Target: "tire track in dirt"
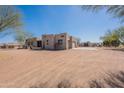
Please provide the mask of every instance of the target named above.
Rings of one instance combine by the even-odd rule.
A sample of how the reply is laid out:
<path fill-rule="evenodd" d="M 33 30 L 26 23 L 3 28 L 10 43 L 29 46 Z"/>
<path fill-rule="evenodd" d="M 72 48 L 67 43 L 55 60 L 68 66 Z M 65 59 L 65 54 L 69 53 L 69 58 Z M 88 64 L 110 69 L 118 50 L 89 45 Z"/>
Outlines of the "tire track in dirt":
<path fill-rule="evenodd" d="M 40 75 L 38 73 L 43 73 L 39 71 L 40 70 L 44 71 L 46 68 L 49 68 L 50 69 L 51 68 L 52 70 L 53 68 L 51 68 L 51 66 L 52 66 L 53 62 L 50 63 L 49 62 L 44 62 L 46 66 L 43 66 L 41 70 L 41 67 L 39 66 L 39 67 L 36 67 L 36 69 L 34 67 L 32 71 L 26 73 L 27 74 L 15 81 L 19 81 L 19 80 L 22 80 L 21 82 L 23 82 L 23 80 L 24 80 L 25 83 L 26 80 L 28 80 L 33 77 L 28 78 L 27 79 L 22 79 L 24 78 L 31 75 L 32 73 L 35 77 L 36 75 Z M 37 72 L 35 76 L 35 72 Z M 47 55 L 48 56 L 48 55 Z M 55 61 L 56 61 L 56 60 Z M 48 63 L 48 64 L 47 64 Z M 61 63 L 60 63 L 61 64 Z M 49 68 L 50 67 L 50 68 Z M 34 69 L 35 69 L 35 70 Z"/>
<path fill-rule="evenodd" d="M 65 79 L 69 80 L 72 84 L 73 87 L 78 86 L 81 84 L 86 84 L 88 80 L 98 77 L 102 77 L 101 73 L 102 74 L 103 74 L 107 71 L 111 71 L 112 70 L 116 71 L 118 70 L 122 70 L 124 66 L 124 61 L 123 63 L 124 58 L 123 53 L 124 55 L 124 52 L 110 51 L 106 50 L 90 51 L 75 50 L 59 51 L 32 51 L 22 50 L 16 51 L 18 50 L 14 50 L 12 51 L 8 51 L 4 52 L 6 54 L 12 56 L 12 59 L 7 61 L 5 62 L 7 63 L 1 63 L 2 61 L 0 60 L 0 66 L 3 66 L 0 69 L 0 87 L 30 87 L 30 86 L 35 84 L 47 82 L 48 83 L 48 87 L 56 87 L 57 84 L 61 81 Z M 1 52 L 2 54 L 3 52 L 3 51 Z M 111 61 L 111 62 L 108 61 L 112 60 Z"/>

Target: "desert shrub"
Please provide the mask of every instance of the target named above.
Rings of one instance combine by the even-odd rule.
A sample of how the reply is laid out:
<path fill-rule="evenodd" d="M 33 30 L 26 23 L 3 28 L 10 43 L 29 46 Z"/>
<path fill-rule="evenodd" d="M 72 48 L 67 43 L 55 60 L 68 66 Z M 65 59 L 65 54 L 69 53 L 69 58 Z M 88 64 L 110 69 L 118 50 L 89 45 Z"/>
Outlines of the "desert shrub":
<path fill-rule="evenodd" d="M 57 87 L 60 88 L 70 88 L 71 87 L 71 83 L 67 80 L 62 80 L 62 81 L 58 83 Z"/>
<path fill-rule="evenodd" d="M 41 81 L 41 83 L 30 86 L 30 88 L 46 88 L 47 86 L 47 82 L 43 83 Z"/>
<path fill-rule="evenodd" d="M 103 88 L 104 86 L 102 83 L 102 82 L 96 80 L 92 80 L 92 82 L 91 80 L 89 86 L 90 84 L 90 88 Z"/>

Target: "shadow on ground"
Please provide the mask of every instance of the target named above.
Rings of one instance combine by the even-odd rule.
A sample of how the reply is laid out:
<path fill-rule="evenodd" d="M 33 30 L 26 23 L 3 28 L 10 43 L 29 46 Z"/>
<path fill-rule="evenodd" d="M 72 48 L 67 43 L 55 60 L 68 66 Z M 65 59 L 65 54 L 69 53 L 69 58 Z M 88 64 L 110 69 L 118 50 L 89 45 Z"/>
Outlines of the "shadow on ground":
<path fill-rule="evenodd" d="M 105 50 L 109 50 L 120 51 L 124 52 L 124 48 L 113 48 L 111 49 L 103 49 Z"/>
<path fill-rule="evenodd" d="M 122 71 L 120 71 L 116 73 L 110 73 L 112 72 L 107 73 L 106 77 L 104 77 L 102 78 L 89 81 L 88 84 L 90 88 L 124 88 L 124 72 Z M 55 88 L 72 88 L 72 83 L 68 80 L 63 80 L 59 82 L 57 83 L 59 84 L 56 84 Z M 40 83 L 36 85 L 31 86 L 30 88 L 48 88 L 49 86 L 48 87 L 48 82 L 46 83 Z M 82 88 L 85 86 L 75 86 L 75 88 Z"/>
<path fill-rule="evenodd" d="M 100 81 L 96 79 L 97 80 L 93 80 L 89 82 L 89 87 L 92 88 L 124 88 L 124 72 L 122 71 L 120 71 L 116 73 L 108 73 L 108 77 L 101 78 L 103 79 Z"/>
<path fill-rule="evenodd" d="M 124 52 L 124 48 L 107 48 L 103 50 L 111 50 L 116 51 L 120 51 Z"/>
<path fill-rule="evenodd" d="M 57 84 L 55 84 L 57 85 L 52 87 L 59 88 L 71 88 L 71 84 L 69 80 L 63 80 L 61 81 Z M 32 88 L 49 88 L 49 83 L 47 82 L 43 83 L 40 83 L 29 87 Z"/>
<path fill-rule="evenodd" d="M 50 49 L 52 50 L 48 49 L 49 50 L 45 49 L 29 49 L 32 51 L 67 51 L 65 50 L 55 50 L 53 49 L 54 50 Z"/>

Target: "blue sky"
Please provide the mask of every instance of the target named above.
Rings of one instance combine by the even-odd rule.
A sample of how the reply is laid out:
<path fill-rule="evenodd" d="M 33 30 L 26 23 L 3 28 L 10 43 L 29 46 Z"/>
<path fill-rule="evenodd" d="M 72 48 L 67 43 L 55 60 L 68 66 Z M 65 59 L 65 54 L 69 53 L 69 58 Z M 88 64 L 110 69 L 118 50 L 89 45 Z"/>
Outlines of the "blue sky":
<path fill-rule="evenodd" d="M 123 24 L 120 23 L 119 20 L 112 18 L 112 16 L 108 14 L 106 14 L 104 10 L 99 11 L 101 12 L 95 13 L 90 12 L 81 10 L 81 6 L 65 6 L 67 5 L 59 6 L 54 6 L 50 5 L 52 6 L 15 6 L 19 8 L 23 15 L 24 28 L 25 30 L 30 32 L 33 33 L 34 36 L 39 37 L 43 34 L 51 34 L 67 32 L 67 33 L 76 37 L 79 37 L 83 41 L 99 42 L 100 41 L 99 37 L 104 35 L 107 30 L 109 29 L 113 29 L 123 25 Z M 14 40 L 12 35 L 8 35 L 10 36 L 3 37 L 0 41 L 1 42 L 13 42 Z"/>

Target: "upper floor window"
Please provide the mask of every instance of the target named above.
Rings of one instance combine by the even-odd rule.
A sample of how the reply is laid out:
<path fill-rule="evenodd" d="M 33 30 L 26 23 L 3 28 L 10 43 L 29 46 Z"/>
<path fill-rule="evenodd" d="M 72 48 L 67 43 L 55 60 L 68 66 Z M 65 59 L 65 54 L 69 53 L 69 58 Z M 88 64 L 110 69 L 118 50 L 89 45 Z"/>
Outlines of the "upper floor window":
<path fill-rule="evenodd" d="M 64 35 L 61 35 L 61 37 L 64 37 Z"/>
<path fill-rule="evenodd" d="M 63 44 L 63 40 L 61 39 L 59 39 L 58 42 L 58 44 L 62 45 Z"/>

